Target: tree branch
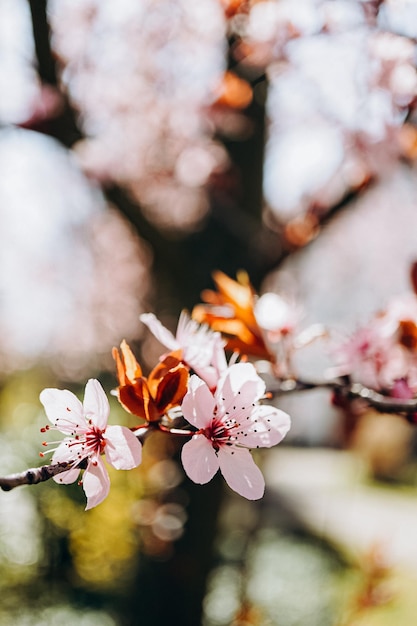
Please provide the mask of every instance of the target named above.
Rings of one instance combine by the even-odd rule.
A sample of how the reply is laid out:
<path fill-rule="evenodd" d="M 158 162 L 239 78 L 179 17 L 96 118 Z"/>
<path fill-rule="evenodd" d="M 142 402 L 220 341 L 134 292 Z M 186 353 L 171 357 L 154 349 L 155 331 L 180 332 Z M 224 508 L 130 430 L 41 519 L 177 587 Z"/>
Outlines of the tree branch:
<path fill-rule="evenodd" d="M 305 391 L 322 388 L 332 390 L 347 400 L 361 400 L 371 407 L 382 413 L 389 413 L 404 414 L 414 422 L 413 414 L 417 412 L 417 398 L 409 399 L 401 399 L 385 395 L 367 387 L 359 383 L 354 383 L 341 379 L 325 381 L 307 381 L 299 379 L 287 379 L 278 381 L 267 390 L 273 397 L 283 395 L 294 392 Z"/>
<path fill-rule="evenodd" d="M 37 484 L 48 480 L 59 474 L 75 467 L 74 462 L 63 462 L 56 464 L 46 465 L 36 468 L 31 468 L 19 473 L 12 474 L 5 477 L 0 477 L 0 488 L 4 491 L 9 491 L 18 486 Z M 82 464 L 77 466 L 82 470 Z"/>
<path fill-rule="evenodd" d="M 411 423 L 416 425 L 417 421 L 414 416 L 417 412 L 417 399 L 400 399 L 384 395 L 359 383 L 352 383 L 348 380 L 340 379 L 325 381 L 308 381 L 300 379 L 283 379 L 268 384 L 268 396 L 272 398 L 282 396 L 289 393 L 305 391 L 316 389 L 328 389 L 334 392 L 347 401 L 361 400 L 369 406 L 382 413 L 394 413 L 406 418 Z M 18 486 L 37 484 L 45 481 L 73 468 L 85 469 L 87 465 L 87 459 L 83 459 L 80 463 L 72 462 L 66 462 L 42 466 L 38 468 L 31 468 L 19 473 L 12 474 L 4 477 L 0 477 L 0 488 L 4 491 L 9 491 Z M 138 427 L 134 432 L 139 441 L 143 442 L 150 431 L 155 430 L 178 436 L 192 436 L 193 431 L 166 427 L 161 424 L 153 423 Z"/>

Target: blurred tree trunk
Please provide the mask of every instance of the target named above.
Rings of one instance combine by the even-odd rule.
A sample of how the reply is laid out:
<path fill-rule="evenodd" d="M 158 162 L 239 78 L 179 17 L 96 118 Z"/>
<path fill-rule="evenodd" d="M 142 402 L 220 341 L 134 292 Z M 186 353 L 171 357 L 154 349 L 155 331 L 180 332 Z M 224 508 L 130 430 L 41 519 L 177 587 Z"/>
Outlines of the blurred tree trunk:
<path fill-rule="evenodd" d="M 212 209 L 208 220 L 200 231 L 180 239 L 168 238 L 146 219 L 140 209 L 121 188 L 114 187 L 106 191 L 108 199 L 132 225 L 140 237 L 146 239 L 152 247 L 155 301 L 166 311 L 176 314 L 184 307 L 191 308 L 199 299 L 201 289 L 209 286 L 211 272 L 218 268 L 232 275 L 240 268 L 245 268 L 257 284 L 271 264 L 275 264 L 280 251 L 276 237 L 271 238 L 262 226 L 262 173 L 265 125 L 264 101 L 255 100 L 246 112 L 252 132 L 241 140 L 221 138 L 233 162 L 233 169 L 237 177 L 237 185 L 230 194 L 219 193 L 219 188 L 213 187 L 211 194 Z M 213 563 L 213 545 L 216 533 L 216 524 L 223 491 L 223 482 L 219 474 L 212 482 L 205 486 L 195 485 L 187 480 L 185 486 L 189 500 L 187 511 L 188 519 L 183 537 L 176 543 L 173 557 L 163 562 L 140 554 L 135 587 L 120 607 L 120 613 L 127 625 L 142 623 L 148 626 L 165 626 L 169 623 L 196 626 L 201 623 L 203 602 L 207 578 Z M 30 0 L 34 38 L 40 80 L 60 90 L 57 68 L 51 51 L 46 0 Z M 41 131 L 53 136 L 70 148 L 83 135 L 77 124 L 77 117 L 64 93 L 65 106 L 61 115 Z"/>

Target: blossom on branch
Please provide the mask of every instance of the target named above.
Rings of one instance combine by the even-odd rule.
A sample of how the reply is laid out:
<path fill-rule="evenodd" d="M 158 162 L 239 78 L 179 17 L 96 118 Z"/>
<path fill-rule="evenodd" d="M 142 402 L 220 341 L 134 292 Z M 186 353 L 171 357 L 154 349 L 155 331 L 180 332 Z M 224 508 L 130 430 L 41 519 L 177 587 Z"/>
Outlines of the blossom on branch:
<path fill-rule="evenodd" d="M 337 345 L 334 353 L 337 363 L 336 368 L 332 371 L 337 375 L 347 375 L 354 381 L 396 397 L 412 397 L 417 391 L 417 298 L 413 295 L 409 295 L 392 299 L 383 311 L 378 312 L 368 324 L 357 329 L 349 338 Z"/>
<path fill-rule="evenodd" d="M 127 411 L 144 419 L 148 422 L 158 422 L 162 416 L 171 408 L 180 404 L 186 392 L 189 375 L 188 370 L 182 363 L 178 353 L 170 353 L 152 370 L 148 377 L 143 376 L 142 370 L 126 341 L 122 341 L 120 348 L 120 354 L 118 348 L 113 348 L 113 356 L 116 362 L 117 372 L 119 383 L 117 394 L 120 403 Z"/>
<path fill-rule="evenodd" d="M 201 378 L 207 383 L 210 388 L 214 389 L 221 374 L 228 367 L 224 351 L 224 343 L 220 334 L 211 330 L 208 326 L 200 324 L 194 320 L 190 319 L 187 313 L 183 311 L 180 316 L 175 337 L 152 313 L 142 314 L 140 319 L 151 331 L 154 335 L 164 346 L 173 351 L 181 351 L 181 360 Z"/>
<path fill-rule="evenodd" d="M 126 427 L 115 425 L 107 426 L 110 409 L 107 397 L 100 383 L 93 378 L 87 382 L 83 403 L 70 391 L 47 388 L 40 393 L 40 400 L 54 429 L 67 435 L 55 450 L 52 459 L 52 463 L 73 463 L 73 468 L 54 476 L 54 481 L 64 484 L 74 483 L 80 473 L 80 463 L 85 460 L 87 465 L 81 482 L 87 498 L 87 510 L 101 503 L 109 493 L 110 480 L 101 456 L 104 452 L 107 462 L 117 469 L 132 469 L 141 463 L 141 444 L 132 432 Z M 52 430 L 48 425 L 43 431 Z"/>
<path fill-rule="evenodd" d="M 265 383 L 258 375 L 253 365 L 249 363 L 238 363 L 229 367 L 219 380 L 216 390 L 213 395 L 205 382 L 195 375 L 190 378 L 189 388 L 182 404 L 183 415 L 198 431 L 182 448 L 182 461 L 185 471 L 191 480 L 200 484 L 204 484 L 211 480 L 219 468 L 229 486 L 240 495 L 252 500 L 261 498 L 264 492 L 265 484 L 262 474 L 250 454 L 249 448 L 270 447 L 276 445 L 283 439 L 290 427 L 290 417 L 282 411 L 272 406 L 257 404 L 265 392 Z"/>

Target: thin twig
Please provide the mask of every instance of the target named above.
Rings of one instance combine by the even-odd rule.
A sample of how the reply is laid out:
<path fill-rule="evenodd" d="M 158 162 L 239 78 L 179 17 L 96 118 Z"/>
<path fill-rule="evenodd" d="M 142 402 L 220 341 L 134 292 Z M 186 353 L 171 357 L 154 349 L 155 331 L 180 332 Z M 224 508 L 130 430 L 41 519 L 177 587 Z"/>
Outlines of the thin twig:
<path fill-rule="evenodd" d="M 267 390 L 274 398 L 288 393 L 305 391 L 322 388 L 332 390 L 348 400 L 361 400 L 373 408 L 380 412 L 412 415 L 413 413 L 417 413 L 417 398 L 409 399 L 401 399 L 385 395 L 358 383 L 347 382 L 342 379 L 319 381 L 307 381 L 300 379 L 285 379 L 272 384 Z"/>
<path fill-rule="evenodd" d="M 19 486 L 37 484 L 48 480 L 66 471 L 77 468 L 81 470 L 87 468 L 88 459 L 84 459 L 78 463 L 76 461 L 68 462 L 54 463 L 35 468 L 30 468 L 19 473 L 15 473 L 4 477 L 0 477 L 0 489 L 4 491 L 9 491 Z M 142 444 L 146 437 L 151 431 L 160 429 L 158 425 L 145 424 L 137 428 L 134 432 L 135 435 Z M 174 434 L 178 435 L 183 433 L 178 429 L 172 429 Z M 192 431 L 188 431 L 183 434 L 191 435 Z"/>
<path fill-rule="evenodd" d="M 0 477 L 0 488 L 4 491 L 9 491 L 18 486 L 37 484 L 48 480 L 59 474 L 69 470 L 75 468 L 75 464 L 72 462 L 63 462 L 56 464 L 46 465 L 36 468 L 31 468 L 19 473 L 12 474 L 5 477 Z M 81 465 L 77 466 L 82 469 Z"/>

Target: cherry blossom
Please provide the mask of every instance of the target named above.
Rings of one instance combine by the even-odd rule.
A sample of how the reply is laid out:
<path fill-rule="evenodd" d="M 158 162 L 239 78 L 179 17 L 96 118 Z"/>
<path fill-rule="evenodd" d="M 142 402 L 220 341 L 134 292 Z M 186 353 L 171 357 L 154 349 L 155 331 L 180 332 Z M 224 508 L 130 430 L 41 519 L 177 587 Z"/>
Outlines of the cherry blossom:
<path fill-rule="evenodd" d="M 47 388 L 40 393 L 40 400 L 44 406 L 48 418 L 55 429 L 67 435 L 55 449 L 52 459 L 53 464 L 65 462 L 74 464 L 72 468 L 53 478 L 57 483 L 70 484 L 78 478 L 80 471 L 79 465 L 84 460 L 88 461 L 84 473 L 82 483 L 87 499 L 86 510 L 100 504 L 109 493 L 110 483 L 109 475 L 101 458 L 103 452 L 109 464 L 118 469 L 132 469 L 141 463 L 141 444 L 132 432 L 126 427 L 115 425 L 108 426 L 107 423 L 110 409 L 107 397 L 100 383 L 94 379 L 87 381 L 83 404 L 71 391 Z M 43 431 L 50 430 L 48 425 Z"/>
<path fill-rule="evenodd" d="M 406 376 L 408 363 L 404 349 L 396 342 L 396 338 L 391 331 L 388 332 L 388 326 L 383 318 L 375 318 L 372 323 L 359 328 L 345 341 L 338 346 L 335 352 L 335 357 L 339 364 L 332 372 L 337 375 L 348 375 L 355 382 L 359 382 L 369 387 L 379 390 L 391 388 L 396 381 Z"/>
<path fill-rule="evenodd" d="M 220 333 L 212 331 L 208 326 L 200 324 L 189 317 L 184 310 L 180 316 L 175 337 L 152 313 L 143 314 L 139 317 L 143 323 L 147 325 L 156 338 L 171 351 L 182 350 L 182 361 L 198 374 L 208 385 L 211 389 L 215 388 L 218 378 L 227 367 L 227 363 L 224 351 L 224 343 Z"/>
<path fill-rule="evenodd" d="M 259 405 L 258 402 L 265 392 L 265 385 L 251 363 L 238 363 L 229 367 L 221 377 L 213 396 L 205 382 L 195 375 L 190 378 L 189 388 L 182 404 L 183 416 L 198 429 L 194 436 L 182 448 L 182 461 L 185 471 L 191 480 L 200 484 L 204 484 L 211 480 L 219 468 L 229 486 L 240 495 L 252 500 L 261 498 L 264 492 L 265 484 L 263 476 L 249 452 L 249 448 L 270 447 L 277 444 L 284 438 L 290 427 L 290 417 L 282 411 L 269 405 Z"/>

